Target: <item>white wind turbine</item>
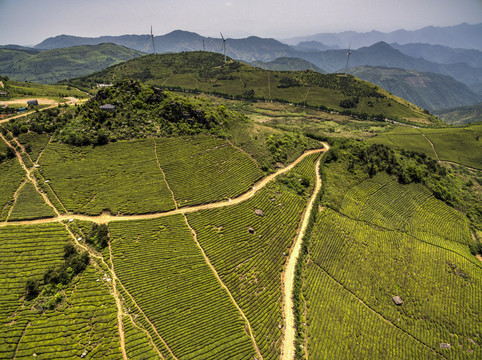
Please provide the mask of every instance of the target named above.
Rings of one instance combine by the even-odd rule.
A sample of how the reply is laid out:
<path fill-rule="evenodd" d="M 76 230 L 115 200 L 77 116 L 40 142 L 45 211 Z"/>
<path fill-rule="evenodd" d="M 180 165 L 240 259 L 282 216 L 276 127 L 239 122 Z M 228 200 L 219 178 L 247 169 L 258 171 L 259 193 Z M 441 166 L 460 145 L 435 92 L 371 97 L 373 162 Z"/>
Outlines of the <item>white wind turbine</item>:
<path fill-rule="evenodd" d="M 154 39 L 154 36 L 152 30 L 152 24 L 151 26 L 151 30 L 150 37 L 152 41 L 152 43 L 154 54 L 156 54 Z"/>
<path fill-rule="evenodd" d="M 226 40 L 221 32 L 220 32 L 222 39 L 223 43 L 222 47 L 223 45 L 224 58 L 224 62 L 226 62 L 226 44 L 227 38 Z"/>
<path fill-rule="evenodd" d="M 345 71 L 345 78 L 347 75 L 347 71 L 349 62 L 349 58 L 351 54 L 351 41 L 347 52 L 347 59 Z"/>

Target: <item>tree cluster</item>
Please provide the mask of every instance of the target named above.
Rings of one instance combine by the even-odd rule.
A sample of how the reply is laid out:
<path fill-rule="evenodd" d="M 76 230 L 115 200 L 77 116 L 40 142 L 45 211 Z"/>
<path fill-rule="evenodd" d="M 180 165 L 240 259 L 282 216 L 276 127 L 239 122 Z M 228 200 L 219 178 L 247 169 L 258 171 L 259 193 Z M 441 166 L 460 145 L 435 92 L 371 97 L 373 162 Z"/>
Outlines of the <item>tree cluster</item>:
<path fill-rule="evenodd" d="M 51 295 L 51 293 L 63 288 L 77 275 L 83 272 L 88 265 L 90 260 L 89 255 L 87 252 L 78 253 L 73 244 L 69 243 L 64 246 L 64 259 L 63 263 L 54 267 L 50 267 L 43 275 L 43 284 L 45 295 Z M 40 283 L 39 279 L 33 278 L 29 278 L 26 283 L 26 298 L 29 300 L 36 298 L 40 292 Z M 51 308 L 53 306 L 62 298 L 57 296 L 49 302 L 47 307 Z"/>
<path fill-rule="evenodd" d="M 106 224 L 98 224 L 94 223 L 91 229 L 86 238 L 86 242 L 93 246 L 96 249 L 100 251 L 105 248 L 108 244 L 109 240 L 109 233 L 108 228 Z"/>

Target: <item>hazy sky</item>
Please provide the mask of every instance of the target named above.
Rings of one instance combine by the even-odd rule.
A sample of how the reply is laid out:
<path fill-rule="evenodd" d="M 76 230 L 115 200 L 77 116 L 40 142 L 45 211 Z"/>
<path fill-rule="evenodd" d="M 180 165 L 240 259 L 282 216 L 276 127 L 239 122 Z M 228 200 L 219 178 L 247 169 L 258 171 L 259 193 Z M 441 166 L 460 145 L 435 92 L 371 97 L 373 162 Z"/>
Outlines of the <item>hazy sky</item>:
<path fill-rule="evenodd" d="M 465 22 L 473 24 L 482 22 L 482 0 L 299 0 L 295 1 L 271 0 L 75 0 L 0 0 L 0 44 L 14 43 L 24 45 L 36 44 L 48 37 L 64 34 L 93 37 L 102 35 L 147 34 L 152 23 L 154 35 L 162 35 L 178 29 L 196 32 L 202 35 L 218 37 L 220 30 L 227 37 L 242 37 L 253 35 L 264 37 L 285 38 L 302 35 L 309 35 L 321 32 L 336 32 L 348 30 L 365 31 L 375 30 L 390 31 L 402 28 L 413 30 L 431 25 L 438 26 L 456 25 Z"/>

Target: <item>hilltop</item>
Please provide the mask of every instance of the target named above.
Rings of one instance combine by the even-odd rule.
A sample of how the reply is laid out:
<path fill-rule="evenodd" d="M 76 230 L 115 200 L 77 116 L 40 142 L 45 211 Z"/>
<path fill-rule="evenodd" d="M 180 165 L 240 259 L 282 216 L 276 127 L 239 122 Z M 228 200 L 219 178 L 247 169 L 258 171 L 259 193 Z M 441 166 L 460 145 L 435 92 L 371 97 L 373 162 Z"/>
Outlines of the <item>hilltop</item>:
<path fill-rule="evenodd" d="M 172 89 L 208 93 L 242 99 L 261 100 L 271 100 L 292 103 L 351 114 L 366 118 L 375 117 L 381 120 L 388 118 L 425 123 L 434 121 L 419 108 L 394 96 L 374 85 L 351 76 L 346 77 L 341 74 L 320 74 L 312 71 L 292 72 L 275 72 L 256 68 L 230 59 L 225 65 L 222 54 L 203 52 L 190 52 L 174 54 L 150 55 L 128 61 L 83 78 L 75 79 L 65 83 L 85 88 L 94 87 L 99 83 L 123 79 L 127 77 L 140 80 L 152 85 Z"/>
<path fill-rule="evenodd" d="M 300 58 L 281 57 L 276 59 L 269 62 L 255 61 L 251 63 L 253 66 L 261 68 L 266 70 L 279 71 L 296 71 L 311 70 L 323 74 L 327 72 L 312 63 Z"/>
<path fill-rule="evenodd" d="M 65 79 L 86 75 L 103 69 L 107 67 L 130 59 L 144 55 L 144 53 L 114 44 L 105 43 L 97 45 L 84 45 L 66 48 L 48 50 L 35 52 L 28 49 L 24 49 L 4 48 L 0 49 L 0 74 L 7 76 L 13 80 L 37 82 L 43 83 L 52 84 Z"/>

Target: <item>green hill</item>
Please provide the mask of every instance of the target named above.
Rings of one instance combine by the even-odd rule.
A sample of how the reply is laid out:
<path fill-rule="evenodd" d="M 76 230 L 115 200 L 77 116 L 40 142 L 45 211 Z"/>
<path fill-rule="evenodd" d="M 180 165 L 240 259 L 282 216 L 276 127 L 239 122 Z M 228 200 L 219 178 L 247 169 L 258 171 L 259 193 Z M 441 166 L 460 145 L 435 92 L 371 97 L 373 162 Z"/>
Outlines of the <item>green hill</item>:
<path fill-rule="evenodd" d="M 230 59 L 225 65 L 221 54 L 203 52 L 191 52 L 176 54 L 150 55 L 129 61 L 88 76 L 70 81 L 71 85 L 95 87 L 99 83 L 118 80 L 128 77 L 140 80 L 152 85 L 173 89 L 204 92 L 241 99 L 262 100 L 271 100 L 292 103 L 366 117 L 375 117 L 381 120 L 388 118 L 429 124 L 434 120 L 424 114 L 423 110 L 390 94 L 374 85 L 351 76 L 346 77 L 340 74 L 320 74 L 312 71 L 292 72 L 276 72 L 259 69 Z"/>
<path fill-rule="evenodd" d="M 109 66 L 143 55 L 143 53 L 117 45 L 105 43 L 98 45 L 88 45 L 57 49 L 47 50 L 36 53 L 32 53 L 22 50 L 0 49 L 0 74 L 8 77 L 14 80 L 46 83 L 51 84 L 62 80 L 85 75 L 97 71 L 101 70 Z"/>
<path fill-rule="evenodd" d="M 369 67 L 365 66 L 350 69 L 350 73 L 360 78 L 378 85 L 386 90 L 419 106 L 430 111 L 469 105 L 479 102 L 482 98 L 469 89 L 466 85 L 457 81 L 451 77 L 446 75 L 393 68 L 377 67 Z"/>

